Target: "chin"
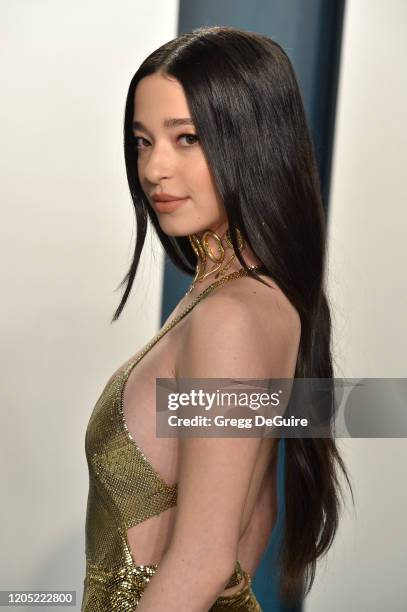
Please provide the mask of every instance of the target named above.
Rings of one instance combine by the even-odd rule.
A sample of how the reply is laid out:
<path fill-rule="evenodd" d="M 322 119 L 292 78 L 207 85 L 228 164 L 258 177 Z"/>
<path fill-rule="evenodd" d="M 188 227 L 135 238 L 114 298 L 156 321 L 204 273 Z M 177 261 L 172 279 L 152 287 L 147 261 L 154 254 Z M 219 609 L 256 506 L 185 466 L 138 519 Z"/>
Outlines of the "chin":
<path fill-rule="evenodd" d="M 202 232 L 213 227 L 217 227 L 218 222 L 209 221 L 204 225 L 201 223 L 188 223 L 184 218 L 183 220 L 177 219 L 171 215 L 162 215 L 166 218 L 160 218 L 160 226 L 162 231 L 169 236 L 180 237 Z"/>

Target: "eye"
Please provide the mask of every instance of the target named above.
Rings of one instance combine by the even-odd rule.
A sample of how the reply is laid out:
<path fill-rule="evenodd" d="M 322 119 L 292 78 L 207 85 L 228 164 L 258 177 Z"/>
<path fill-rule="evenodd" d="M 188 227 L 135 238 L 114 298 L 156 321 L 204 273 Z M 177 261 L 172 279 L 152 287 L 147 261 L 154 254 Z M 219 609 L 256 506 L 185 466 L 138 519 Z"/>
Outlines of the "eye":
<path fill-rule="evenodd" d="M 140 136 L 136 136 L 134 135 L 132 140 L 134 148 L 137 150 L 141 150 L 145 148 L 145 142 L 147 147 L 150 143 L 144 138 Z M 189 133 L 185 133 L 180 135 L 177 139 L 178 140 L 185 138 L 187 139 L 187 145 L 190 146 L 194 145 L 199 140 L 196 134 Z"/>
<path fill-rule="evenodd" d="M 188 144 L 191 145 L 195 144 L 198 140 L 198 138 L 196 134 L 192 134 L 188 133 L 189 134 L 183 134 L 178 137 L 181 138 L 186 138 L 193 139 L 192 142 L 190 140 Z"/>
<path fill-rule="evenodd" d="M 133 145 L 136 150 L 138 150 L 143 147 L 141 147 L 139 142 L 138 142 L 139 140 L 143 141 L 148 142 L 147 140 L 142 137 L 134 135 L 132 141 Z"/>

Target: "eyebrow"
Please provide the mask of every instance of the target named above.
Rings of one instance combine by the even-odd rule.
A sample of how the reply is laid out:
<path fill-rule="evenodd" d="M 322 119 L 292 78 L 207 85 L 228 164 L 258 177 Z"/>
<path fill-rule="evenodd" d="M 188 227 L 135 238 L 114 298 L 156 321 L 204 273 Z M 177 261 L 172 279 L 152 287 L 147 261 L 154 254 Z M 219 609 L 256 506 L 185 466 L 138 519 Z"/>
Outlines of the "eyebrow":
<path fill-rule="evenodd" d="M 184 125 L 194 125 L 193 120 L 189 117 L 184 118 L 168 118 L 164 119 L 163 123 L 164 127 L 170 128 L 179 126 Z M 138 121 L 133 121 L 132 124 L 133 129 L 138 129 L 147 132 L 149 131 L 147 129 L 142 122 Z"/>

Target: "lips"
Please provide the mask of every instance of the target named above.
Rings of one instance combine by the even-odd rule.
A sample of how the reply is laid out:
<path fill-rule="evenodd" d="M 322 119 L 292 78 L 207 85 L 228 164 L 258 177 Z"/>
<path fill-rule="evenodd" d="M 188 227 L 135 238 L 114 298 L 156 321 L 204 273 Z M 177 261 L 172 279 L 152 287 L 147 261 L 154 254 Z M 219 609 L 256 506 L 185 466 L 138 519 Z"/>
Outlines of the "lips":
<path fill-rule="evenodd" d="M 181 199 L 161 200 L 155 200 L 155 207 L 158 212 L 165 213 L 173 212 L 189 198 L 179 198 Z"/>
<path fill-rule="evenodd" d="M 152 195 L 152 199 L 157 202 L 164 202 L 175 201 L 184 199 L 186 199 L 180 196 L 168 194 L 154 194 L 156 195 Z"/>

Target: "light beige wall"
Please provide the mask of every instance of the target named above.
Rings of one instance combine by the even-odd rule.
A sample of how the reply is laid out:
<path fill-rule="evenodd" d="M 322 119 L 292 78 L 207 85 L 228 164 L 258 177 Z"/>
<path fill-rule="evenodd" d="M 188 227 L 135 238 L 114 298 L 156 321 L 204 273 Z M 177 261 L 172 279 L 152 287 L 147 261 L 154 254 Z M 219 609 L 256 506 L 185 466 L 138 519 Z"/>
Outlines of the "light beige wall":
<path fill-rule="evenodd" d="M 0 7 L 2 96 L 1 101 L 1 273 L 2 289 L 1 312 L 2 342 L 1 389 L 2 425 L 0 439 L 3 491 L 0 512 L 2 554 L 0 570 L 2 589 L 76 589 L 79 609 L 84 573 L 84 527 L 88 480 L 84 443 L 85 428 L 94 404 L 110 374 L 152 337 L 159 327 L 163 256 L 151 235 L 147 237 L 142 267 L 132 296 L 119 322 L 110 326 L 110 320 L 122 294 L 115 290 L 129 266 L 136 229 L 126 180 L 122 146 L 122 122 L 128 85 L 139 64 L 153 49 L 176 35 L 178 4 L 176 0 L 110 2 L 106 0 L 68 1 L 3 0 Z"/>
<path fill-rule="evenodd" d="M 1 400 L 3 425 L 0 436 L 3 492 L 0 518 L 2 526 L 0 572 L 4 589 L 76 589 L 80 601 L 84 568 L 84 517 L 88 482 L 84 450 L 84 431 L 95 400 L 110 373 L 153 335 L 159 323 L 163 253 L 150 235 L 137 286 L 119 323 L 108 324 L 121 294 L 113 291 L 128 269 L 135 229 L 124 169 L 121 131 L 125 96 L 130 78 L 147 53 L 176 34 L 177 0 L 98 2 L 3 0 L 0 9 L 2 95 L 0 109 L 2 136 L 1 224 L 2 332 Z M 348 0 L 335 149 L 330 227 L 330 293 L 335 302 L 335 352 L 338 376 L 405 376 L 407 355 L 404 319 L 406 287 L 404 234 L 406 223 L 405 155 L 406 147 L 405 117 L 406 79 L 404 75 L 406 4 L 403 0 Z M 355 487 L 358 516 L 345 516 L 325 571 L 322 563 L 306 609 L 314 612 L 402 610 L 405 602 L 404 583 L 406 497 L 403 488 L 407 455 L 405 440 L 352 440 L 344 441 L 345 456 Z"/>
<path fill-rule="evenodd" d="M 354 378 L 385 377 L 407 377 L 406 299 L 407 295 L 406 254 L 407 196 L 406 182 L 407 148 L 406 112 L 407 102 L 406 39 L 407 3 L 403 0 L 347 0 L 346 5 L 329 222 L 329 293 L 333 305 L 336 376 Z M 356 508 L 352 509 L 349 496 L 337 539 L 330 553 L 319 565 L 315 585 L 306 602 L 306 612 L 381 612 L 388 610 L 399 612 L 406 609 L 405 579 L 407 530 L 407 493 L 402 483 L 406 482 L 407 443 L 405 439 L 347 439 L 340 442 L 355 490 Z"/>

